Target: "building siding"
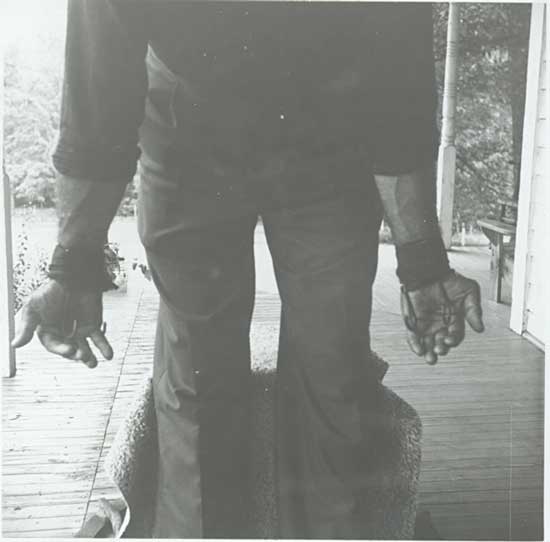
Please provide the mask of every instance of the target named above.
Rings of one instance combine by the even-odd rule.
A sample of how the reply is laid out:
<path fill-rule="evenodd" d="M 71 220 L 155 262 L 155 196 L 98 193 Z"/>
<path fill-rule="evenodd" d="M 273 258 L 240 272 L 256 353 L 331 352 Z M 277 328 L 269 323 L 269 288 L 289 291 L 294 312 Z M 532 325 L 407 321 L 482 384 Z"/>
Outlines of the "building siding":
<path fill-rule="evenodd" d="M 550 124 L 548 120 L 547 55 L 545 46 L 547 29 L 543 27 L 542 41 L 541 64 L 538 85 L 537 115 L 535 128 L 534 159 L 529 215 L 529 221 L 527 247 L 526 289 L 525 298 L 524 329 L 537 340 L 544 344 L 546 336 L 546 312 L 547 296 L 545 278 L 548 274 L 547 264 L 550 245 L 547 228 L 550 206 Z"/>

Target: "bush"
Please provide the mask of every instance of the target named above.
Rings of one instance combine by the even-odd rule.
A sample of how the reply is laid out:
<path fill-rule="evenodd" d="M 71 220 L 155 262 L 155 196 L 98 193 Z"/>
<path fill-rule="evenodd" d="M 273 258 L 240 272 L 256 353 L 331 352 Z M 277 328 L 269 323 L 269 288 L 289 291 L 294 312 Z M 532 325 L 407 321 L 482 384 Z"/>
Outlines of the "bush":
<path fill-rule="evenodd" d="M 135 216 L 135 206 L 137 201 L 138 193 L 138 175 L 134 179 L 128 186 L 122 201 L 119 207 L 117 214 L 119 216 Z"/>
<path fill-rule="evenodd" d="M 47 41 L 43 43 L 45 51 L 40 57 L 41 63 L 36 60 L 36 65 L 31 67 L 26 59 L 16 50 L 9 48 L 6 52 L 5 68 L 4 145 L 5 169 L 11 180 L 15 206 L 32 204 L 41 207 L 52 207 L 55 203 L 55 172 L 52 164 L 51 155 L 57 137 L 59 121 L 59 108 L 61 92 L 61 72 L 62 58 L 58 52 L 63 40 L 59 39 L 51 43 Z"/>
<path fill-rule="evenodd" d="M 44 252 L 40 250 L 32 256 L 29 250 L 29 240 L 27 232 L 25 229 L 18 235 L 15 246 L 15 250 L 13 270 L 13 281 L 14 303 L 15 311 L 19 310 L 23 304 L 26 297 L 29 295 L 45 281 L 47 277 L 48 259 Z"/>

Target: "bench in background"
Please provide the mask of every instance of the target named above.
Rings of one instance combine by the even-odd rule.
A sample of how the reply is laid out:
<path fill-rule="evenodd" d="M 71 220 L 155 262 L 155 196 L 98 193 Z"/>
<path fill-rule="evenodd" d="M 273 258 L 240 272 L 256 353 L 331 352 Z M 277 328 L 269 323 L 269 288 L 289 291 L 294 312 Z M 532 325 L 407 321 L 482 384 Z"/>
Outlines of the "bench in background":
<path fill-rule="evenodd" d="M 513 253 L 516 229 L 516 223 L 517 203 L 510 201 L 499 201 L 500 207 L 500 213 L 498 218 L 488 218 L 478 219 L 477 223 L 489 240 L 491 244 L 492 254 L 492 260 L 491 264 L 494 299 L 497 303 L 501 303 L 502 293 L 502 281 L 504 273 L 504 266 L 505 252 L 507 248 L 511 248 Z M 510 239 L 508 246 L 504 243 L 505 236 Z"/>

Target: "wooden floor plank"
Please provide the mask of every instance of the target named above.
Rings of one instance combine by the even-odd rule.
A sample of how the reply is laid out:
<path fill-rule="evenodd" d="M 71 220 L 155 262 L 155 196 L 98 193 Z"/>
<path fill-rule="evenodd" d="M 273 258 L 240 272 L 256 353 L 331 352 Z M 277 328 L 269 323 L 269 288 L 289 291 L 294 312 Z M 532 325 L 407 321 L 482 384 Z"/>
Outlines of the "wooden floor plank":
<path fill-rule="evenodd" d="M 404 341 L 392 247 L 383 246 L 374 293 L 374 308 L 371 332 L 373 346 L 391 365 L 384 382 L 417 409 L 423 422 L 423 455 L 419 499 L 421 509 L 430 511 L 435 525 L 444 539 L 500 540 L 505 539 L 533 540 L 542 537 L 544 378 L 543 355 L 533 345 L 508 330 L 509 308 L 489 301 L 490 286 L 488 278 L 489 257 L 486 249 L 454 250 L 450 255 L 453 268 L 480 280 L 484 298 L 485 335 L 469 333 L 460 348 L 431 368 L 410 353 Z M 147 284 L 134 289 L 131 283 L 128 296 L 106 296 L 106 311 L 117 356 L 98 370 L 75 372 L 75 367 L 44 353 L 38 344 L 33 344 L 20 355 L 18 377 L 3 381 L 4 496 L 3 500 L 4 536 L 24 537 L 71 537 L 89 512 L 93 510 L 99 498 L 120 499 L 101 467 L 135 389 L 150 371 L 158 298 Z M 273 362 L 275 357 L 280 301 L 273 293 L 260 292 L 257 297 L 252 329 L 273 329 Z"/>

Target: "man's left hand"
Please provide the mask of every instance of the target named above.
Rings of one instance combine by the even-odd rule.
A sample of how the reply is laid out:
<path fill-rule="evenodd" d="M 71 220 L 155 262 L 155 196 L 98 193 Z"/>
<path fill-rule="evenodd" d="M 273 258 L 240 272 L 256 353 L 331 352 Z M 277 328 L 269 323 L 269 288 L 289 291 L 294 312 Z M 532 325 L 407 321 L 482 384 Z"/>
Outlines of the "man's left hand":
<path fill-rule="evenodd" d="M 484 331 L 480 298 L 480 289 L 478 283 L 453 271 L 445 278 L 437 282 L 413 291 L 401 292 L 401 308 L 408 334 L 408 343 L 411 349 L 416 355 L 424 357 L 427 363 L 435 364 L 439 356 L 444 356 L 454 347 L 458 346 L 465 337 L 465 320 L 473 330 L 479 333 Z"/>

